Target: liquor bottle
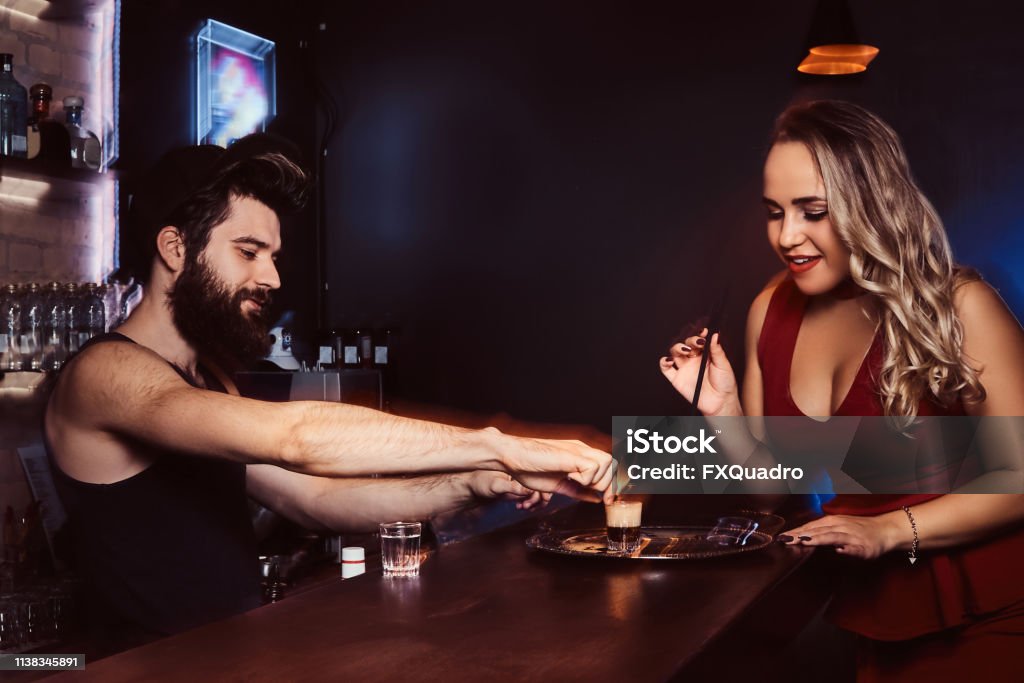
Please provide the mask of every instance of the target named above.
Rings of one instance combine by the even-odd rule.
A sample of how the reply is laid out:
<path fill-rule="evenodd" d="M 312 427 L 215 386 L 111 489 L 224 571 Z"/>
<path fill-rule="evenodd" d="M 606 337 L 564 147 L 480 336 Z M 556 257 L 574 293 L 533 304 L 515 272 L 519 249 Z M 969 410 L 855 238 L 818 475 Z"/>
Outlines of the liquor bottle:
<path fill-rule="evenodd" d="M 333 362 L 335 368 L 340 369 L 344 367 L 344 340 L 345 330 L 342 328 L 333 328 L 328 331 L 326 343 L 330 345 Z"/>
<path fill-rule="evenodd" d="M 42 369 L 43 315 L 43 304 L 39 284 L 30 282 L 24 289 L 21 310 L 21 326 L 20 347 L 22 370 L 38 371 Z"/>
<path fill-rule="evenodd" d="M 104 305 L 97 284 L 87 282 L 82 300 L 82 331 L 85 335 L 79 337 L 79 346 L 83 345 L 88 339 L 104 333 L 106 325 Z"/>
<path fill-rule="evenodd" d="M 355 332 L 358 339 L 359 359 L 360 368 L 371 368 L 373 365 L 373 339 L 372 330 L 367 327 L 363 327 Z"/>
<path fill-rule="evenodd" d="M 13 55 L 8 53 L 0 53 L 0 156 L 7 156 L 25 158 L 27 151 L 27 111 L 28 105 L 27 90 L 14 77 L 12 69 Z"/>
<path fill-rule="evenodd" d="M 21 369 L 20 339 L 21 335 L 21 298 L 18 286 L 14 284 L 8 284 L 3 289 L 3 295 L 0 301 L 0 371 L 16 371 Z"/>
<path fill-rule="evenodd" d="M 79 333 L 82 326 L 82 311 L 83 305 L 77 283 L 68 283 L 64 285 L 65 325 L 67 342 L 66 346 L 68 355 L 77 353 L 80 347 L 80 338 Z"/>
<path fill-rule="evenodd" d="M 321 331 L 317 335 L 319 340 L 318 351 L 314 368 L 322 370 L 325 369 L 330 369 L 334 366 L 336 355 L 333 341 L 336 331 L 332 329 L 325 332 Z M 280 340 L 278 336 L 272 335 L 276 347 Z"/>
<path fill-rule="evenodd" d="M 104 303 L 105 325 L 104 332 L 107 332 L 117 325 L 119 307 L 118 302 L 119 292 L 117 287 L 111 283 L 107 283 L 102 286 L 101 295 Z"/>
<path fill-rule="evenodd" d="M 379 369 L 386 368 L 389 364 L 389 354 L 391 342 L 392 331 L 389 327 L 375 331 L 374 335 L 373 362 L 374 367 Z"/>
<path fill-rule="evenodd" d="M 41 158 L 66 166 L 71 165 L 70 136 L 65 126 L 50 118 L 50 106 L 52 98 L 52 87 L 45 83 L 36 83 L 28 90 L 31 98 L 32 109 L 28 122 L 28 131 L 27 154 L 28 158 Z"/>
<path fill-rule="evenodd" d="M 70 137 L 70 155 L 72 167 L 85 169 L 98 170 L 101 164 L 101 148 L 100 143 L 96 135 L 82 126 L 82 111 L 84 104 L 83 98 L 78 96 L 71 96 L 63 98 L 63 105 L 66 117 L 65 125 Z"/>
<path fill-rule="evenodd" d="M 61 285 L 57 282 L 51 282 L 46 287 L 44 298 L 43 325 L 42 370 L 59 370 L 66 359 L 67 352 L 66 341 L 66 319 L 65 304 Z"/>
<path fill-rule="evenodd" d="M 359 330 L 354 331 L 350 329 L 343 329 L 343 357 L 342 361 L 345 368 L 355 368 L 359 366 Z"/>

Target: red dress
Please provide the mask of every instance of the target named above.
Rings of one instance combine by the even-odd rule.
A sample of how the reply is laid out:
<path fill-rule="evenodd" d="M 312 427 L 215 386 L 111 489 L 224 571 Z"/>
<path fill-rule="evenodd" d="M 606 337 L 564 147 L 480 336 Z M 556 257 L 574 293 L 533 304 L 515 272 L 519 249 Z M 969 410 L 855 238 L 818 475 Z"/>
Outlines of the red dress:
<path fill-rule="evenodd" d="M 986 683 L 1024 680 L 1024 529 L 1019 528 L 968 546 L 919 553 L 919 560 L 912 566 L 904 553 L 891 553 L 872 562 L 851 561 L 826 615 L 836 624 L 865 637 L 858 658 L 858 680 L 939 681 L 967 680 L 984 672 Z M 769 303 L 757 350 L 764 386 L 764 414 L 774 416 L 803 416 L 788 391 L 793 355 L 807 299 L 789 278 L 778 285 Z M 882 362 L 881 336 L 875 339 L 849 392 L 835 414 L 846 416 L 883 416 L 883 408 L 873 375 Z M 939 496 L 919 495 L 838 495 L 822 508 L 828 514 L 875 515 L 926 502 Z M 921 401 L 920 415 L 964 415 L 961 405 L 949 410 L 929 401 Z"/>

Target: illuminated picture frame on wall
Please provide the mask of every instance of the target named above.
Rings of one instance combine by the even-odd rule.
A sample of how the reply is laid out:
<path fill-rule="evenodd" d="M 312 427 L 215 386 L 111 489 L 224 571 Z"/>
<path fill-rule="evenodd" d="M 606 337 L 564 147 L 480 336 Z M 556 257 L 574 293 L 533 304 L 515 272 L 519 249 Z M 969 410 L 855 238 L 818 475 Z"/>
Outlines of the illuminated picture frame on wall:
<path fill-rule="evenodd" d="M 197 144 L 213 144 L 225 147 L 235 140 L 250 133 L 263 131 L 276 114 L 275 43 L 247 32 L 209 18 L 198 31 L 195 38 L 196 60 L 195 137 Z"/>

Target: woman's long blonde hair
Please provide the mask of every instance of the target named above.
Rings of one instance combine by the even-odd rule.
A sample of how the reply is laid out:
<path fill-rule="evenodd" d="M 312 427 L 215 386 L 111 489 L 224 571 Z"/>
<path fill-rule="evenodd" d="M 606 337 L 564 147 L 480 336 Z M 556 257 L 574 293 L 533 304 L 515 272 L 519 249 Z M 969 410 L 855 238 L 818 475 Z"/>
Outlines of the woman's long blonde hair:
<path fill-rule="evenodd" d="M 915 419 L 920 401 L 928 396 L 947 408 L 959 400 L 982 401 L 985 394 L 977 373 L 963 358 L 963 328 L 954 311 L 954 290 L 968 280 L 979 279 L 976 273 L 956 267 L 941 219 L 912 179 L 908 162 L 898 136 L 885 122 L 861 107 L 847 102 L 826 100 L 793 105 L 778 117 L 771 143 L 792 141 L 807 145 L 815 159 L 825 186 L 831 223 L 851 254 L 850 265 L 853 282 L 877 297 L 881 305 L 879 325 L 883 335 L 883 359 L 877 380 L 886 416 Z"/>

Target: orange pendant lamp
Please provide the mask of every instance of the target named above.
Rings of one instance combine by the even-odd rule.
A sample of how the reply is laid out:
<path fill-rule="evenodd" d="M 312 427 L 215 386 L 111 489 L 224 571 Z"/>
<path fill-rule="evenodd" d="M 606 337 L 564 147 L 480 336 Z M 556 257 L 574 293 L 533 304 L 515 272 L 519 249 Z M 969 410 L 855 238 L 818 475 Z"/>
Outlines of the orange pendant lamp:
<path fill-rule="evenodd" d="M 798 71 L 805 74 L 832 76 L 855 74 L 865 72 L 868 65 L 879 53 L 878 48 L 861 42 L 855 28 L 849 6 L 846 0 L 819 0 L 811 24 L 808 37 L 808 54 L 797 67 Z"/>

